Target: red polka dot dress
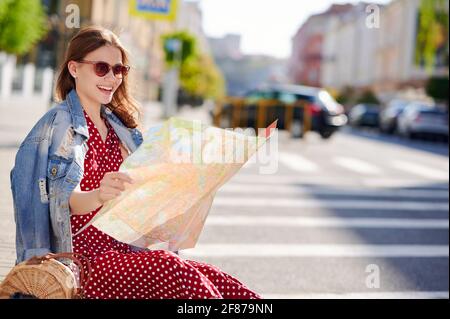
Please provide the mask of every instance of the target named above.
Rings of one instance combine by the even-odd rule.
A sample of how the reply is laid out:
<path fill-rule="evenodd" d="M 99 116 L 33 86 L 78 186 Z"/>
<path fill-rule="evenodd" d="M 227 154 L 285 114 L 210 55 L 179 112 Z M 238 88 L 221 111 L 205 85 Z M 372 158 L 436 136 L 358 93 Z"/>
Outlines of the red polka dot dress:
<path fill-rule="evenodd" d="M 183 259 L 173 252 L 162 250 L 133 251 L 129 245 L 118 241 L 91 225 L 78 235 L 73 237 L 73 251 L 87 257 L 90 261 L 92 269 L 91 278 L 85 289 L 85 298 L 96 299 L 164 299 L 168 298 L 187 299 L 261 299 L 260 295 L 252 291 L 234 277 L 209 264 Z M 123 160 L 120 150 L 119 138 L 105 119 L 105 123 L 108 128 L 106 140 L 102 140 L 99 132 L 88 115 L 84 112 L 90 136 L 88 141 L 89 149 L 85 157 L 84 172 L 80 185 L 81 191 L 88 191 L 98 188 L 103 177 L 106 172 L 117 171 Z M 70 216 L 73 235 L 93 218 L 100 208 L 87 214 Z"/>

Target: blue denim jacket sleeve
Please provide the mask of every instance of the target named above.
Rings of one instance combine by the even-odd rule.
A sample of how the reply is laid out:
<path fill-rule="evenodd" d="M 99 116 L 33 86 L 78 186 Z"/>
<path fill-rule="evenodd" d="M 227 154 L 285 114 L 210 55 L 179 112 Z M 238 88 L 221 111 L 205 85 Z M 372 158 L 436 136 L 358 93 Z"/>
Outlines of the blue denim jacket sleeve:
<path fill-rule="evenodd" d="M 15 164 L 10 173 L 11 187 L 13 197 L 14 211 L 14 216 L 16 224 L 16 240 L 17 262 L 28 259 L 34 256 L 38 256 L 43 255 L 51 251 L 51 240 L 48 190 L 47 183 L 47 173 L 48 153 L 52 130 L 52 123 L 56 114 L 49 112 L 35 125 L 20 146 L 15 159 Z"/>

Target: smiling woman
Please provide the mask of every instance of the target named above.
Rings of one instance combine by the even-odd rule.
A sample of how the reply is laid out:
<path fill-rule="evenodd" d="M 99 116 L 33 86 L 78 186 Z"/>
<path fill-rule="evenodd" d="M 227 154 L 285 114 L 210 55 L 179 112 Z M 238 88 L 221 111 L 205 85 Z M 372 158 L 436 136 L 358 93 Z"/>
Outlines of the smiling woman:
<path fill-rule="evenodd" d="M 57 98 L 62 101 L 71 89 L 76 88 L 83 106 L 89 114 L 93 115 L 92 105 L 104 104 L 110 107 L 124 123 L 128 127 L 136 128 L 137 124 L 132 113 L 140 113 L 136 102 L 129 93 L 127 75 L 130 68 L 128 64 L 128 54 L 115 34 L 108 30 L 94 27 L 88 27 L 79 32 L 71 41 L 58 79 Z M 99 116 L 91 116 L 95 123 L 99 123 Z"/>
<path fill-rule="evenodd" d="M 183 259 L 173 252 L 161 250 L 143 250 L 117 240 L 91 225 L 80 231 L 97 213 L 105 203 L 119 196 L 133 180 L 118 169 L 125 157 L 136 150 L 143 142 L 142 134 L 138 129 L 134 114 L 138 107 L 128 92 L 127 77 L 129 70 L 127 54 L 116 35 L 110 31 L 99 27 L 89 27 L 80 30 L 70 42 L 65 60 L 56 84 L 56 92 L 61 102 L 46 113 L 32 129 L 19 148 L 11 175 L 11 185 L 15 209 L 17 262 L 52 253 L 77 253 L 87 258 L 82 268 L 90 264 L 92 268 L 91 276 L 83 284 L 85 297 L 106 299 L 201 298 L 219 299 L 223 298 L 256 299 L 261 297 L 232 276 L 209 264 Z"/>

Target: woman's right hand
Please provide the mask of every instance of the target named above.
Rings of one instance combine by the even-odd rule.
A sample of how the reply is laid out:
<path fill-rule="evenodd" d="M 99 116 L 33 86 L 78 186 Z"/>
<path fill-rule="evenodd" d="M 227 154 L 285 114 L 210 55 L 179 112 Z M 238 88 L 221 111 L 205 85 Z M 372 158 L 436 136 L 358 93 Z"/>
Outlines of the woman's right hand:
<path fill-rule="evenodd" d="M 97 190 L 97 197 L 100 204 L 102 205 L 106 202 L 120 196 L 125 189 L 125 182 L 133 184 L 133 180 L 128 174 L 121 172 L 106 172 L 103 178 L 100 182 L 100 186 Z"/>

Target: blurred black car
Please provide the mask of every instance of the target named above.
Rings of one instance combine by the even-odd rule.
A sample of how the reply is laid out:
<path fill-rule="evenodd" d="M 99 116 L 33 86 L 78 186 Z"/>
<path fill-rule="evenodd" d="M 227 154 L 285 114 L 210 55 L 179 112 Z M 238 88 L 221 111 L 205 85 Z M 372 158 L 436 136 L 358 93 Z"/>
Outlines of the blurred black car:
<path fill-rule="evenodd" d="M 358 104 L 351 109 L 349 113 L 349 124 L 354 127 L 371 127 L 375 128 L 379 126 L 380 106 L 376 104 Z"/>
<path fill-rule="evenodd" d="M 389 102 L 385 109 L 381 111 L 379 120 L 380 122 L 380 131 L 384 133 L 392 134 L 397 131 L 397 126 L 398 118 L 410 102 L 405 100 L 400 100 L 396 99 Z"/>
<path fill-rule="evenodd" d="M 257 124 L 258 108 L 258 103 L 262 100 L 270 101 L 277 106 L 268 108 L 265 116 L 266 120 L 265 124 L 269 124 L 278 118 L 278 129 L 287 129 L 286 120 L 286 105 L 302 105 L 302 107 L 294 107 L 290 129 L 292 137 L 301 137 L 303 133 L 303 128 L 305 117 L 305 109 L 307 109 L 311 118 L 310 129 L 312 131 L 318 132 L 322 138 L 329 138 L 336 131 L 347 123 L 347 118 L 344 112 L 343 106 L 336 102 L 332 96 L 324 89 L 304 86 L 292 85 L 275 85 L 264 88 L 250 91 L 244 96 L 245 104 L 244 110 L 246 115 L 242 115 L 246 123 L 242 123 L 244 126 L 256 128 Z M 230 111 L 231 105 L 225 105 L 224 108 Z"/>

